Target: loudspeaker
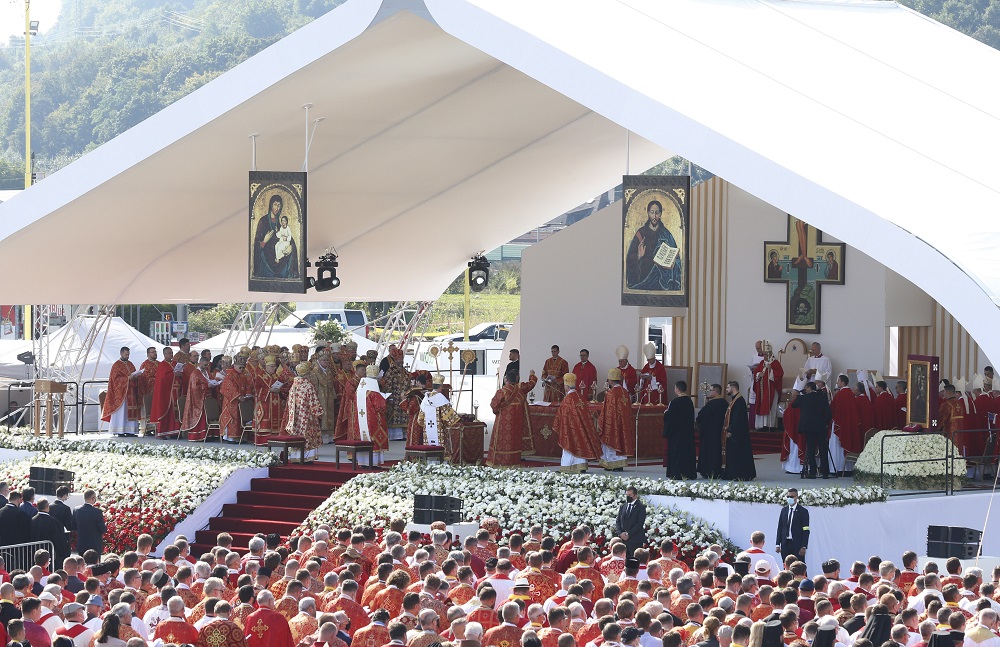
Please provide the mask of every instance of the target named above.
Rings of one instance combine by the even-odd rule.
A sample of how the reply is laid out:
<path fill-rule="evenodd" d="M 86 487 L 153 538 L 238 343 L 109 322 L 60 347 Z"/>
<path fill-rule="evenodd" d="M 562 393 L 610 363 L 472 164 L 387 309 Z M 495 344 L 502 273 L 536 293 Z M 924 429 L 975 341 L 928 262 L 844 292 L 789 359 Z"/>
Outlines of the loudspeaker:
<path fill-rule="evenodd" d="M 960 559 L 973 559 L 978 556 L 979 548 L 979 544 L 970 544 L 947 542 L 927 542 L 927 556 L 935 558 L 947 558 L 956 557 Z"/>
<path fill-rule="evenodd" d="M 442 521 L 449 525 L 460 523 L 462 519 L 462 500 L 455 497 L 436 495 L 414 494 L 414 523 L 423 524 L 429 524 L 435 521 Z"/>
<path fill-rule="evenodd" d="M 59 486 L 66 485 L 72 490 L 75 477 L 73 472 L 66 470 L 36 466 L 31 466 L 29 473 L 29 486 L 35 489 L 36 493 L 40 493 L 54 495 L 56 490 Z"/>
<path fill-rule="evenodd" d="M 975 558 L 979 554 L 982 535 L 981 531 L 969 528 L 941 526 L 928 526 L 927 557 L 944 558 L 956 557 L 962 559 Z"/>

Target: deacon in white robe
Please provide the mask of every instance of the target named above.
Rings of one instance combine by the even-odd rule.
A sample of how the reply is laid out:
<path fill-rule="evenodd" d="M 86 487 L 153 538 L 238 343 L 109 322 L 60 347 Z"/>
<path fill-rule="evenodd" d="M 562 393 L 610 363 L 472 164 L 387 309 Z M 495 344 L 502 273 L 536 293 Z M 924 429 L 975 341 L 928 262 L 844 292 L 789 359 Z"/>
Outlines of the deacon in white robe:
<path fill-rule="evenodd" d="M 802 370 L 796 377 L 793 388 L 798 391 L 802 391 L 805 387 L 806 383 L 810 381 L 816 382 L 821 381 L 828 384 L 833 374 L 832 369 L 832 363 L 829 357 L 822 353 L 821 346 L 818 342 L 814 342 L 810 348 L 809 357 L 805 363 Z"/>
<path fill-rule="evenodd" d="M 449 400 L 441 391 L 444 379 L 442 375 L 436 373 L 432 379 L 433 390 L 425 395 L 420 405 L 420 412 L 418 416 L 418 425 L 424 428 L 424 442 L 429 445 L 438 445 L 444 447 L 447 453 L 450 448 L 449 437 L 447 432 L 449 428 L 461 424 L 461 420 L 452 407 Z"/>

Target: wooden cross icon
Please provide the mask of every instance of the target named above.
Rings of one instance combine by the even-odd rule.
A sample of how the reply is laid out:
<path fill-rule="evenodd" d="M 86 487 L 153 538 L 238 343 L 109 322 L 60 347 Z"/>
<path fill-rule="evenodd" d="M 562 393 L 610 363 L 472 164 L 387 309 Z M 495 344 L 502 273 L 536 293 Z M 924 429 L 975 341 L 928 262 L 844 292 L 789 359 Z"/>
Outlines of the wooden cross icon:
<path fill-rule="evenodd" d="M 827 243 L 822 240 L 823 232 L 788 214 L 788 232 L 786 241 L 765 241 L 764 246 L 764 282 L 769 283 L 784 283 L 786 287 L 785 315 L 786 319 L 786 332 L 819 334 L 820 330 L 821 312 L 821 288 L 823 284 L 834 284 L 843 285 L 845 281 L 845 257 L 846 245 L 842 243 Z"/>

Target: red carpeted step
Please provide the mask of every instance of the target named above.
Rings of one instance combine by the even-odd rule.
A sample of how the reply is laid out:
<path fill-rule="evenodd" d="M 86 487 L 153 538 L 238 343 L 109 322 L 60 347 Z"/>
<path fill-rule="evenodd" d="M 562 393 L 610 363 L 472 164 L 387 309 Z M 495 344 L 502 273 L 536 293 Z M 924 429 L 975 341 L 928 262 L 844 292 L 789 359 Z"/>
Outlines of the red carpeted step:
<path fill-rule="evenodd" d="M 306 508 L 311 511 L 320 505 L 328 498 L 329 494 L 290 494 L 282 492 L 266 492 L 248 490 L 237 493 L 237 503 L 241 504 L 285 507 Z"/>
<path fill-rule="evenodd" d="M 244 533 L 262 533 L 266 534 L 275 533 L 285 537 L 299 526 L 299 522 L 279 521 L 268 519 L 215 517 L 210 520 L 208 529 L 215 532 Z"/>
<path fill-rule="evenodd" d="M 251 480 L 251 490 L 255 492 L 267 492 L 293 494 L 321 495 L 328 496 L 338 484 L 326 483 L 319 483 L 313 480 L 278 478 L 256 478 Z"/>
<path fill-rule="evenodd" d="M 366 473 L 362 471 L 355 472 L 349 469 L 338 469 L 331 467 L 293 466 L 274 466 L 269 469 L 269 477 L 299 480 L 306 480 L 328 484 L 342 484 L 361 473 Z"/>
<path fill-rule="evenodd" d="M 244 504 L 225 504 L 221 516 L 226 518 L 247 519 L 265 519 L 277 521 L 285 521 L 299 523 L 304 520 L 312 508 L 277 506 L 249 505 Z"/>

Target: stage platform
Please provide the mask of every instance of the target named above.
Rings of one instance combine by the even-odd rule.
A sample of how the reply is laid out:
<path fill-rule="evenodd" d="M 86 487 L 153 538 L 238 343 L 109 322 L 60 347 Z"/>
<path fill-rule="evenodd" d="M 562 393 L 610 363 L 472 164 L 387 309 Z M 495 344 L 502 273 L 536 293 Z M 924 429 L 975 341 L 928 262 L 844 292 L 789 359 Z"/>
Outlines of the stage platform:
<path fill-rule="evenodd" d="M 978 489 L 968 489 L 948 497 L 937 494 L 891 491 L 887 502 L 841 507 L 810 507 L 812 533 L 807 560 L 811 572 L 820 572 L 821 561 L 833 557 L 839 559 L 845 569 L 855 560 L 866 560 L 874 554 L 897 562 L 904 550 L 915 550 L 920 556 L 926 552 L 926 531 L 928 525 L 960 526 L 983 529 L 992 493 Z M 735 503 L 717 500 L 660 497 L 649 497 L 651 503 L 675 506 L 710 522 L 739 546 L 747 547 L 751 531 L 763 530 L 771 544 L 780 506 L 768 504 Z M 801 489 L 855 487 L 851 477 L 807 480 L 783 472 L 777 453 L 755 456 L 758 478 L 753 484 L 764 486 L 795 487 Z M 664 470 L 660 461 L 641 460 L 638 467 L 630 465 L 624 472 L 614 474 L 626 478 L 632 475 L 650 478 L 663 478 Z M 986 529 L 983 545 L 983 555 L 1000 555 L 1000 513 Z M 148 444 L 183 445 L 189 442 L 143 437 L 117 440 Z M 550 459 L 523 461 L 524 468 L 558 470 L 558 464 Z M 403 458 L 403 441 L 391 441 L 387 460 L 394 462 Z M 320 450 L 320 460 L 333 470 L 334 445 L 323 445 Z M 87 439 L 109 438 L 108 434 L 84 434 Z M 589 473 L 602 474 L 607 473 L 595 465 Z M 237 447 L 232 444 L 222 443 L 225 447 Z M 254 450 L 244 443 L 243 448 Z"/>

